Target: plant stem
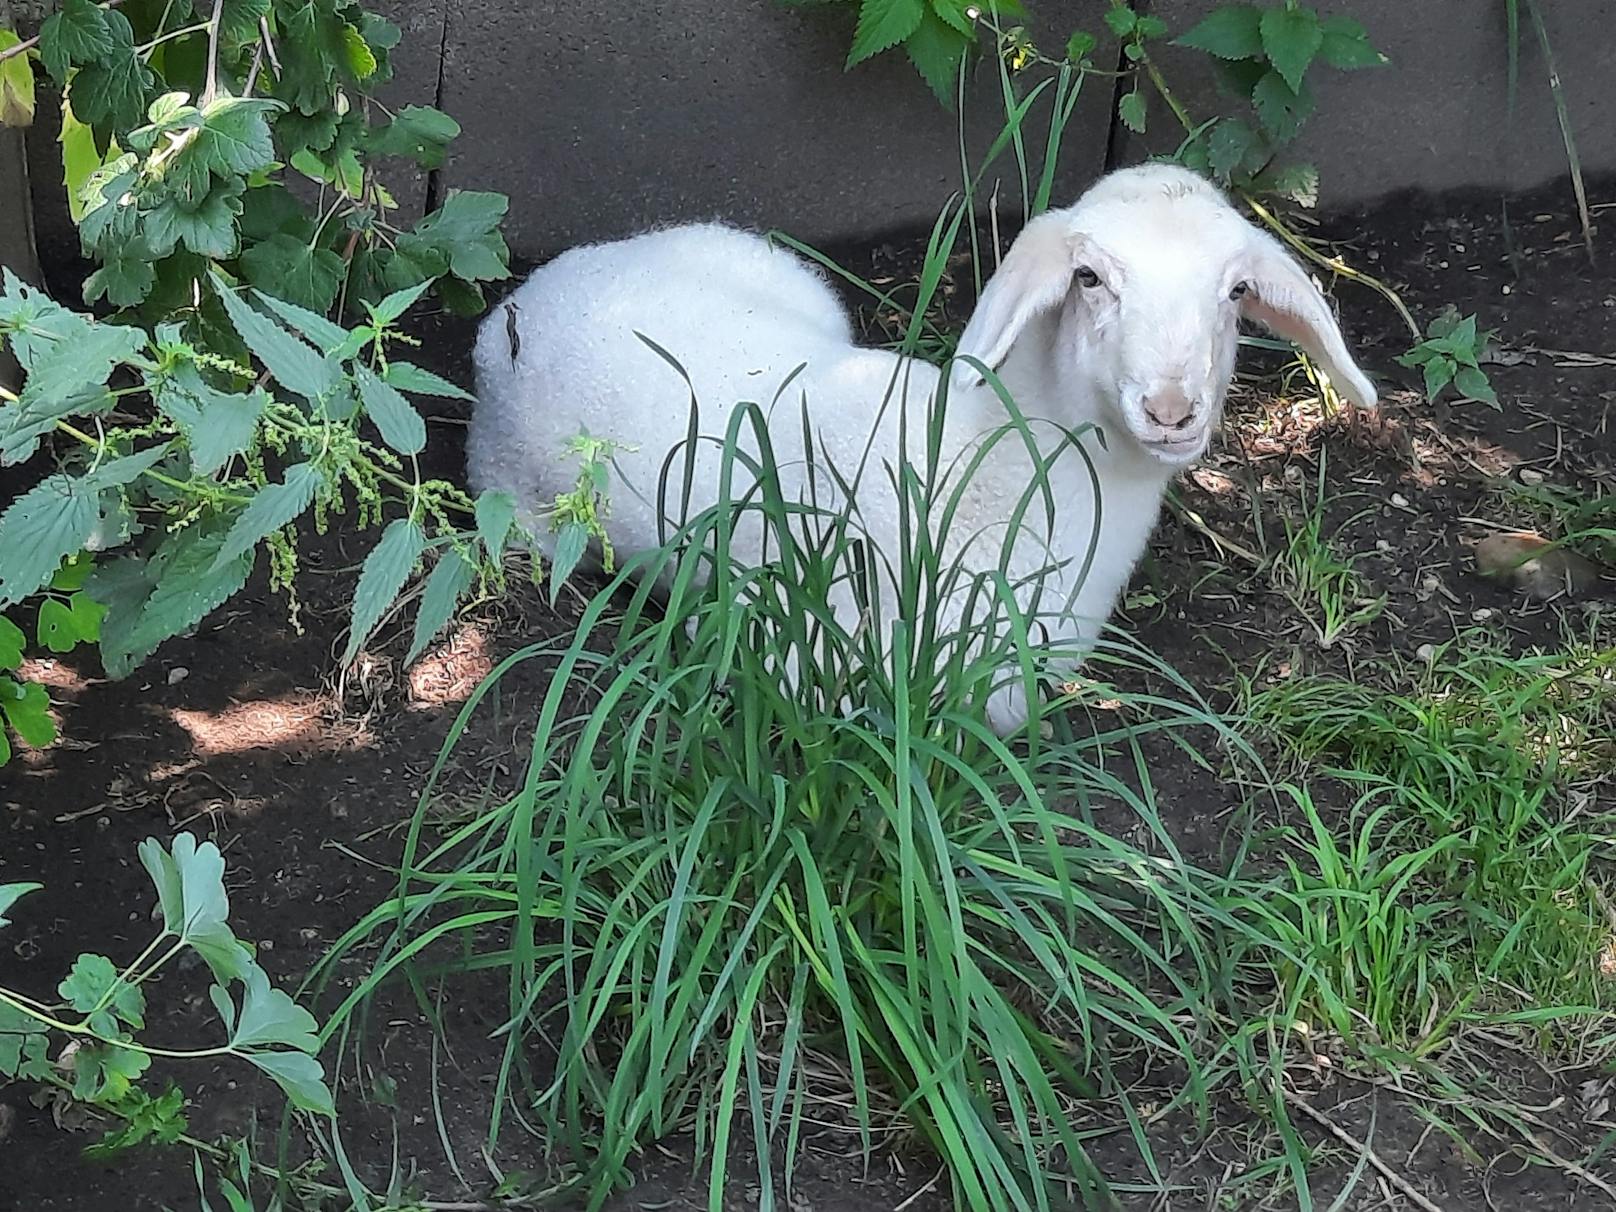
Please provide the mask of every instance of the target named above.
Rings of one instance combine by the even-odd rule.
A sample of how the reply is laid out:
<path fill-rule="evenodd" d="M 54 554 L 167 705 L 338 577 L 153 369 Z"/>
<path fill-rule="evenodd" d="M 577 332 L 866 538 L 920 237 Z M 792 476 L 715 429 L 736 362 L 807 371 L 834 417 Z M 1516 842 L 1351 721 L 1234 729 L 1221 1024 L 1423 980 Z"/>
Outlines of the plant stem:
<path fill-rule="evenodd" d="M 0 1005 L 9 1006 L 46 1027 L 73 1036 L 86 1037 L 109 1046 L 154 1057 L 179 1060 L 203 1059 L 225 1055 L 235 1055 L 234 1049 L 228 1045 L 198 1050 L 176 1050 L 159 1048 L 105 1036 L 90 1028 L 86 1023 L 72 1024 L 64 1022 L 47 1013 L 33 1008 L 27 1000 L 0 987 Z"/>
<path fill-rule="evenodd" d="M 40 39 L 38 34 L 0 52 L 0 63 L 14 57 L 23 54 L 37 46 Z M 118 8 L 125 0 L 105 0 L 98 7 L 109 9 Z"/>
<path fill-rule="evenodd" d="M 215 0 L 211 17 L 208 23 L 209 33 L 209 43 L 206 82 L 203 94 L 198 108 L 205 108 L 216 96 L 220 36 L 222 24 L 222 14 L 223 0 Z"/>
<path fill-rule="evenodd" d="M 179 480 L 148 467 L 143 474 L 166 486 L 191 495 L 200 495 L 191 483 Z M 56 428 L 83 443 L 99 450 L 104 447 L 105 443 L 77 428 L 67 421 L 57 420 Z M 212 494 L 219 500 L 245 505 L 251 498 L 231 493 Z"/>

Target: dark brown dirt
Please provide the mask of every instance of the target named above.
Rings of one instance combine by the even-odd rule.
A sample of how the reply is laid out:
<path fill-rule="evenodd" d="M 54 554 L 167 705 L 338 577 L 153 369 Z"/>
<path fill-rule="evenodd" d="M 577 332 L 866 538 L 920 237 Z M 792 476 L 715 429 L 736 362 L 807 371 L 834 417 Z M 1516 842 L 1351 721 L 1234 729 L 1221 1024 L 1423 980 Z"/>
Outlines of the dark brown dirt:
<path fill-rule="evenodd" d="M 1384 424 L 1367 433 L 1282 408 L 1268 379 L 1246 382 L 1235 397 L 1223 447 L 1181 490 L 1207 530 L 1173 519 L 1163 524 L 1127 621 L 1211 699 L 1227 698 L 1233 670 L 1337 668 L 1447 640 L 1478 621 L 1523 646 L 1549 642 L 1610 608 L 1609 582 L 1578 601 L 1539 606 L 1476 576 L 1469 550 L 1480 517 L 1519 525 L 1494 483 L 1527 473 L 1584 490 L 1616 491 L 1616 441 L 1608 424 L 1616 399 L 1616 284 L 1579 251 L 1566 188 L 1511 201 L 1508 233 L 1496 198 L 1404 198 L 1327 224 L 1361 265 L 1387 276 L 1422 317 L 1449 301 L 1499 330 L 1507 364 L 1489 367 L 1504 407 L 1423 405 L 1414 374 L 1393 361 L 1410 344 L 1395 315 L 1362 287 L 1342 286 L 1340 304 L 1364 361 L 1388 388 Z M 457 639 L 411 671 L 398 670 L 396 641 L 338 688 L 331 675 L 356 571 L 371 538 L 341 531 L 307 546 L 301 634 L 260 581 L 120 684 L 73 657 L 39 666 L 61 714 L 63 743 L 0 770 L 0 879 L 45 882 L 0 939 L 0 981 L 46 995 L 82 948 L 128 957 L 145 944 L 152 895 L 134 854 L 140 840 L 188 829 L 218 841 L 227 857 L 234 920 L 277 980 L 295 986 L 345 928 L 384 895 L 399 837 L 460 702 L 494 661 L 531 639 L 569 634 L 578 610 L 566 596 L 555 610 L 530 590 L 478 609 Z M 385 999 L 371 1019 L 363 1082 L 349 1082 L 343 1143 L 374 1187 L 385 1186 L 395 1147 L 408 1189 L 442 1201 L 478 1201 L 495 1186 L 494 1168 L 545 1175 L 547 1163 L 533 1139 L 507 1135 L 484 1162 L 490 1048 L 505 996 L 494 986 L 463 989 L 445 1010 L 446 1049 L 437 1088 L 454 1160 L 440 1141 L 433 1111 L 431 1031 L 407 996 Z M 1299 1092 L 1448 1212 L 1504 1206 L 1526 1211 L 1612 1207 L 1608 1187 L 1513 1160 L 1504 1141 L 1471 1136 L 1472 1157 L 1427 1126 L 1407 1099 L 1323 1070 Z M 140 1148 L 107 1168 L 79 1157 L 101 1129 L 33 1105 L 27 1089 L 0 1090 L 18 1121 L 0 1145 L 0 1211 L 93 1212 L 198 1207 L 188 1150 Z M 1357 555 L 1388 608 L 1349 643 L 1323 652 L 1293 608 L 1259 574 L 1205 533 L 1260 552 L 1259 514 L 1276 540 L 1278 511 L 1327 455 L 1335 543 Z M 1102 1139 L 1095 1152 L 1111 1172 L 1145 1189 L 1123 1196 L 1130 1209 L 1256 1209 L 1273 1183 L 1249 1174 L 1262 1125 L 1229 1099 L 1208 1131 L 1170 1117 L 1151 1130 L 1163 1176 L 1151 1181 L 1124 1136 Z M 933 1163 L 883 1151 L 866 1172 L 843 1138 L 810 1141 L 793 1209 L 943 1208 Z M 1546 1074 L 1526 1057 L 1498 1052 L 1497 1080 L 1541 1111 L 1535 1128 L 1564 1159 L 1587 1158 L 1611 1124 L 1601 1073 Z M 206 1139 L 258 1129 L 262 1155 L 272 1159 L 280 1102 L 239 1067 L 191 1065 L 174 1074 L 190 1097 L 192 1132 Z M 508 777 L 546 672 L 537 661 L 500 685 L 494 707 L 476 717 L 460 757 L 467 782 Z M 1156 770 L 1164 811 L 1193 857 L 1215 859 L 1231 795 L 1181 762 Z M 166 976 L 150 993 L 153 1041 L 193 1047 L 212 1037 L 199 973 Z M 638 1166 L 645 1179 L 621 1207 L 702 1207 L 706 1183 L 690 1176 L 690 1146 L 676 1141 Z M 468 326 L 439 317 L 421 334 L 442 372 L 467 382 Z M 434 420 L 430 474 L 458 476 L 464 415 L 447 406 Z M 1358 1160 L 1335 1147 L 1312 1178 L 1326 1207 Z M 1345 1209 L 1415 1206 L 1371 1172 Z M 856 268 L 900 277 L 912 263 L 913 243 L 895 240 Z M 741 1159 L 727 1206 L 756 1206 Z M 1324 1127 L 1299 1117 L 1310 1142 L 1331 1143 Z M 1616 206 L 1616 183 L 1602 182 L 1593 199 Z M 1586 1167 L 1610 1180 L 1609 1158 Z"/>

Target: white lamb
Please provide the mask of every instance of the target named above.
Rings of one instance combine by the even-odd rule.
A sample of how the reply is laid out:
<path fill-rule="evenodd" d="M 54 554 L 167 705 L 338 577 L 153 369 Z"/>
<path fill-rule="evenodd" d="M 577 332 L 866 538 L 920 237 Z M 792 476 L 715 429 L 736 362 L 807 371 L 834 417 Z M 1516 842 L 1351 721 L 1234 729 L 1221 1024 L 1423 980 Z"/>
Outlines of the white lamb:
<path fill-rule="evenodd" d="M 1081 442 L 1095 470 L 1069 445 L 1046 474 L 1056 513 L 1048 517 L 1038 494 L 1014 537 L 1008 572 L 1019 603 L 1041 580 L 1044 634 L 1071 654 L 1091 647 L 1145 549 L 1170 480 L 1207 450 L 1234 369 L 1239 318 L 1256 320 L 1308 351 L 1343 396 L 1373 408 L 1377 392 L 1351 358 L 1326 300 L 1278 242 L 1243 219 L 1206 180 L 1182 168 L 1157 164 L 1109 173 L 1069 208 L 1047 212 L 1027 224 L 986 286 L 949 374 L 941 466 L 1007 422 L 1004 402 L 972 361 L 990 367 L 1051 452 L 1062 434 L 1092 423 L 1104 436 Z M 661 546 L 657 489 L 670 451 L 685 444 L 692 390 L 700 405 L 700 433 L 722 437 L 732 408 L 747 400 L 768 408 L 789 380 L 770 416 L 770 435 L 787 499 L 808 497 L 800 406 L 806 399 L 818 461 L 851 476 L 869 449 L 871 466 L 857 487 L 857 510 L 869 539 L 891 559 L 898 546 L 897 501 L 883 464 L 899 459 L 899 398 L 907 400 L 909 458 L 923 458 L 927 405 L 936 398 L 942 373 L 930 364 L 854 345 L 848 315 L 817 269 L 754 234 L 703 223 L 571 250 L 534 273 L 482 326 L 475 350 L 478 398 L 467 445 L 472 490 L 504 489 L 514 493 L 542 549 L 551 538 L 536 514 L 576 477 L 563 451 L 580 429 L 634 447 L 617 455 L 608 531 L 624 557 Z M 944 547 L 974 571 L 998 568 L 1012 514 L 1035 475 L 1025 441 L 1013 434 L 996 444 L 972 480 Z M 989 723 L 1003 736 L 1026 722 L 1023 682 L 1011 677 L 987 702 Z M 696 453 L 691 514 L 717 503 L 719 445 L 704 440 Z M 761 528 L 741 525 L 731 547 L 743 564 L 763 557 Z M 680 450 L 667 499 L 677 505 L 684 453 Z M 641 338 L 643 334 L 678 361 L 689 383 Z M 850 595 L 831 604 L 849 624 L 856 608 Z M 814 485 L 821 506 L 834 482 L 819 474 Z M 889 584 L 883 618 L 893 617 Z"/>

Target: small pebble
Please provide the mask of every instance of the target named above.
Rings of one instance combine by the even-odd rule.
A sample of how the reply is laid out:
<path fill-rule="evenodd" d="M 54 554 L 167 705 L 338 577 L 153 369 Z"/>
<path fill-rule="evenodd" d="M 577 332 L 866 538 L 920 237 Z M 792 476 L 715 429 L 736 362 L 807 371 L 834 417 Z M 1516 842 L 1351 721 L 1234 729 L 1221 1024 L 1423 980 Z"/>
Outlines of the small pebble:
<path fill-rule="evenodd" d="M 1512 294 L 1512 288 L 1510 284 L 1503 284 L 1501 288 L 1501 293 L 1506 296 Z"/>
<path fill-rule="evenodd" d="M 1522 483 L 1532 487 L 1544 483 L 1545 476 L 1542 472 L 1529 468 L 1522 468 L 1519 473 L 1519 477 Z"/>
<path fill-rule="evenodd" d="M 1397 508 L 1404 509 L 1409 508 L 1409 503 L 1406 497 L 1399 493 L 1393 493 L 1390 498 L 1391 505 Z"/>
<path fill-rule="evenodd" d="M 1436 653 L 1436 649 L 1433 644 L 1427 643 L 1419 646 L 1416 650 L 1416 657 L 1420 660 L 1429 664 L 1435 659 Z"/>
<path fill-rule="evenodd" d="M 1392 550 L 1392 544 L 1388 541 L 1384 539 L 1380 539 L 1376 541 L 1376 550 L 1383 552 L 1388 552 Z"/>
<path fill-rule="evenodd" d="M 1480 623 L 1484 623 L 1493 618 L 1495 612 L 1491 608 L 1481 607 L 1472 612 L 1471 617 L 1474 622 Z"/>
<path fill-rule="evenodd" d="M 182 666 L 176 666 L 169 671 L 167 678 L 167 683 L 170 687 L 176 685 L 186 679 L 189 675 L 189 668 Z"/>
<path fill-rule="evenodd" d="M 1301 468 L 1294 464 L 1287 464 L 1284 469 L 1283 475 L 1285 480 L 1292 483 L 1300 481 L 1304 475 Z"/>

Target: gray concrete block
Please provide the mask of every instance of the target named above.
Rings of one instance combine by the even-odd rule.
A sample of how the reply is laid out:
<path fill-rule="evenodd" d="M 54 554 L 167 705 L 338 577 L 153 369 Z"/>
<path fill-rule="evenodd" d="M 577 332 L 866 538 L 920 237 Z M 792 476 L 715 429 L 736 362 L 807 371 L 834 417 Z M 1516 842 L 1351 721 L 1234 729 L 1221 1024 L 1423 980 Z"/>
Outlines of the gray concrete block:
<path fill-rule="evenodd" d="M 1319 68 L 1311 77 L 1319 106 L 1291 151 L 1292 158 L 1311 161 L 1321 170 L 1321 204 L 1340 205 L 1372 200 L 1404 188 L 1435 190 L 1471 186 L 1525 190 L 1568 173 L 1544 61 L 1522 5 L 1520 81 L 1517 111 L 1511 124 L 1507 103 L 1507 38 L 1504 0 L 1328 0 L 1321 8 L 1357 17 L 1392 64 L 1348 73 Z M 1616 97 L 1608 85 L 1616 71 L 1616 0 L 1540 0 L 1585 172 L 1616 170 Z M 1196 118 L 1237 111 L 1219 94 L 1207 62 L 1198 52 L 1163 46 L 1158 55 L 1163 69 Z M 1126 160 L 1172 148 L 1181 134 L 1163 105 L 1152 105 L 1152 129 L 1146 137 L 1129 136 L 1124 144 Z M 1219 5 L 1219 0 L 1153 0 L 1151 10 L 1167 21 L 1175 37 Z"/>
<path fill-rule="evenodd" d="M 504 191 L 513 198 L 507 234 L 517 254 L 538 257 L 584 241 L 618 236 L 652 223 L 715 217 L 786 230 L 811 242 L 857 237 L 931 222 L 960 182 L 958 119 L 937 103 L 899 52 L 843 72 L 851 31 L 847 9 L 788 8 L 772 0 L 731 0 L 721 7 L 697 0 L 652 0 L 632 5 L 577 5 L 548 0 L 452 0 L 442 106 L 465 127 L 445 175 L 446 186 Z M 1101 170 L 1109 130 L 1110 81 L 1091 80 L 1067 136 L 1061 193 L 1070 198 Z M 991 61 L 973 85 L 966 132 L 974 155 L 984 152 L 1003 122 Z M 1044 5 L 1054 46 L 1060 18 L 1086 6 L 1065 0 Z M 1007 197 L 1020 197 L 1008 170 L 1003 181 Z"/>
<path fill-rule="evenodd" d="M 437 105 L 443 47 L 451 0 L 376 0 L 371 8 L 401 27 L 402 39 L 391 55 L 393 78 L 380 93 L 379 100 L 394 112 L 409 105 Z M 383 162 L 381 178 L 400 206 L 391 220 L 401 227 L 410 227 L 424 215 L 428 201 L 429 173 L 407 161 L 392 159 Z"/>

